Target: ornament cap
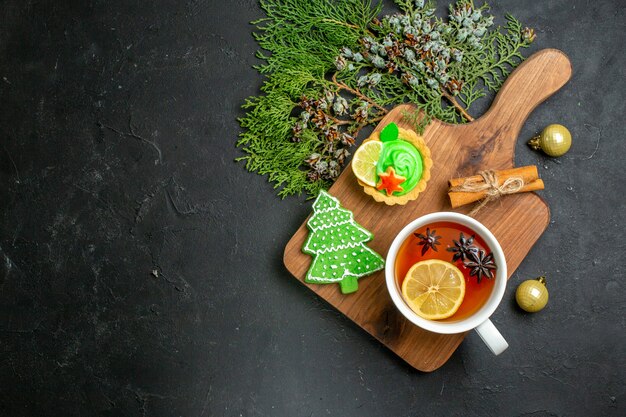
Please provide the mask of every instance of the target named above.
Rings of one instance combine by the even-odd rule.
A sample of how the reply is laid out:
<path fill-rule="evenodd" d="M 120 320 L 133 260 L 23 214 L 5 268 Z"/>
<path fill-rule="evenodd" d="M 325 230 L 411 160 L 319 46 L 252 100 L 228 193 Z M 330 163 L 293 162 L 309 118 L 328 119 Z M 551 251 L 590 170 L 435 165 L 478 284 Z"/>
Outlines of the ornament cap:
<path fill-rule="evenodd" d="M 545 276 L 541 276 L 535 279 L 541 283 L 541 284 L 546 285 L 546 278 Z"/>
<path fill-rule="evenodd" d="M 541 136 L 539 135 L 538 135 L 530 139 L 527 143 L 529 147 L 530 147 L 534 150 L 541 150 L 540 140 Z"/>

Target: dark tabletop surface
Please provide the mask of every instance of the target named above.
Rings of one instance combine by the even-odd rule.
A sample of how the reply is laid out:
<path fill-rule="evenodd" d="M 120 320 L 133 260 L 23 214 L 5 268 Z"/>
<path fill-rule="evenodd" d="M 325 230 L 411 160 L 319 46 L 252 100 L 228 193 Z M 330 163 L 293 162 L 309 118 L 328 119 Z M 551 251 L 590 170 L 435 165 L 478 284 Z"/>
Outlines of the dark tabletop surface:
<path fill-rule="evenodd" d="M 473 332 L 440 370 L 427 374 L 416 371 L 292 278 L 282 265 L 283 246 L 312 209 L 305 197 L 279 200 L 265 178 L 247 172 L 233 160 L 243 154 L 234 145 L 240 129 L 236 121 L 244 98 L 258 93 L 262 78 L 253 70 L 255 45 L 248 22 L 263 16 L 256 1 L 44 1 L 6 0 L 0 6 L 0 413 L 4 416 L 525 416 L 626 416 L 626 379 L 624 191 L 626 141 L 624 100 L 626 23 L 623 1 L 492 1 L 495 16 L 511 13 L 539 34 L 530 51 L 552 46 L 569 54 L 574 70 L 570 83 L 531 114 L 518 139 L 516 165 L 537 164 L 547 189 L 541 193 L 551 208 L 551 224 L 511 279 L 503 303 L 492 317 L 511 345 L 503 355 L 495 358 Z M 555 161 L 528 149 L 523 142 L 552 122 L 569 126 L 575 143 L 567 155 Z M 531 316 L 514 307 L 513 294 L 521 280 L 547 275 L 551 298 L 546 310 Z"/>

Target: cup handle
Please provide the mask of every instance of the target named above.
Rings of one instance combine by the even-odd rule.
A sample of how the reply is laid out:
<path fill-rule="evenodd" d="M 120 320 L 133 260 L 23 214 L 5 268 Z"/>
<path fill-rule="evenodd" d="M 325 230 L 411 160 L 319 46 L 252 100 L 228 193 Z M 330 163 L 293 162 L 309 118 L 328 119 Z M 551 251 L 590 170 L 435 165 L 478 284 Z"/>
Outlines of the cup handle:
<path fill-rule="evenodd" d="M 495 355 L 498 355 L 508 348 L 508 344 L 501 334 L 489 319 L 484 322 L 475 328 L 475 329 L 483 341 Z"/>

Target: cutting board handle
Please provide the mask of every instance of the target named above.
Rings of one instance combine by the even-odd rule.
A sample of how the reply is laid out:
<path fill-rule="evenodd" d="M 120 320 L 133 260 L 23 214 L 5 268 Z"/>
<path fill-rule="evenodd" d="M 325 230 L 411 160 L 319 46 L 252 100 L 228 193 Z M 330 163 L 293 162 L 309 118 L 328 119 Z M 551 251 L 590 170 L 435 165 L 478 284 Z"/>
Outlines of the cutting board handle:
<path fill-rule="evenodd" d="M 544 49 L 533 54 L 511 73 L 494 100 L 491 107 L 483 116 L 471 123 L 475 125 L 476 130 L 483 132 L 481 140 L 482 144 L 491 143 L 492 153 L 484 155 L 483 161 L 494 170 L 502 167 L 509 167 L 513 165 L 515 147 L 518 136 L 523 124 L 532 111 L 542 102 L 559 90 L 570 79 L 572 72 L 570 60 L 563 52 L 556 49 Z"/>
<path fill-rule="evenodd" d="M 497 120 L 499 125 L 504 123 L 521 127 L 528 116 L 538 105 L 559 90 L 571 78 L 572 70 L 570 59 L 561 51 L 556 49 L 544 49 L 532 55 L 510 74 L 497 95 L 489 111 L 479 119 L 482 123 Z M 512 107 L 516 110 L 511 112 Z"/>

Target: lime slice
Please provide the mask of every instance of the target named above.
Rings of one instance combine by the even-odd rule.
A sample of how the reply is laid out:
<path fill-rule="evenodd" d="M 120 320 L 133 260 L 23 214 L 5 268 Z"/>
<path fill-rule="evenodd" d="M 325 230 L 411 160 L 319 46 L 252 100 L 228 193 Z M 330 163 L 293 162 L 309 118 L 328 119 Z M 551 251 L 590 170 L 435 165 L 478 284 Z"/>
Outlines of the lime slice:
<path fill-rule="evenodd" d="M 377 182 L 377 177 L 376 168 L 382 149 L 383 144 L 380 141 L 374 140 L 363 143 L 356 151 L 353 157 L 352 164 L 351 163 L 353 172 L 358 179 L 365 184 L 370 186 L 375 187 Z"/>

